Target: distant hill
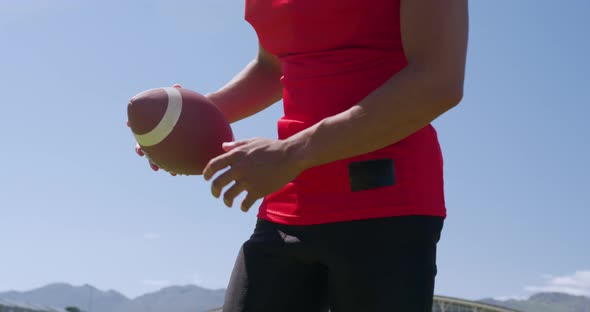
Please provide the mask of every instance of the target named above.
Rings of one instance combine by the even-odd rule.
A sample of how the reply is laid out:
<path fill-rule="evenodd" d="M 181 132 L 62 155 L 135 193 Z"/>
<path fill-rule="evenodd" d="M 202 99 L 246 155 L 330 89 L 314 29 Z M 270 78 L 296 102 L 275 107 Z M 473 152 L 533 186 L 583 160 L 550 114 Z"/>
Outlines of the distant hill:
<path fill-rule="evenodd" d="M 113 290 L 103 291 L 89 285 L 75 286 L 63 283 L 56 283 L 29 291 L 21 292 L 12 291 L 6 292 L 0 292 L 0 299 L 5 299 L 10 301 L 44 305 L 59 308 L 64 308 L 68 306 L 75 306 L 87 312 L 204 312 L 222 306 L 225 293 L 225 289 L 213 290 L 207 289 L 192 285 L 167 287 L 155 292 L 149 293 L 133 299 L 129 299 L 122 294 Z M 590 312 L 590 298 L 581 296 L 575 296 L 559 293 L 538 293 L 525 300 L 508 300 L 504 301 L 492 299 L 482 299 L 481 302 L 510 308 L 525 312 Z"/>
<path fill-rule="evenodd" d="M 173 286 L 165 288 L 159 291 L 141 296 L 119 307 L 111 312 L 152 312 L 156 311 L 183 312 L 194 312 L 207 311 L 222 306 L 225 293 L 225 290 L 211 290 L 192 285 L 190 286 Z"/>
<path fill-rule="evenodd" d="M 118 292 L 112 290 L 102 291 L 89 285 L 75 286 L 63 283 L 56 283 L 29 291 L 21 292 L 12 291 L 6 292 L 0 292 L 0 298 L 17 302 L 38 304 L 61 308 L 69 306 L 75 306 L 87 312 L 158 312 L 162 311 L 171 312 L 204 312 L 222 305 L 226 290 L 211 290 L 192 285 L 186 286 L 175 286 L 164 288 L 158 291 L 141 296 L 131 300 Z"/>
<path fill-rule="evenodd" d="M 99 290 L 89 285 L 79 286 L 74 286 L 64 283 L 55 283 L 39 288 L 30 291 L 20 292 L 13 291 L 0 293 L 0 298 L 19 302 L 39 304 L 60 308 L 64 308 L 67 306 L 75 306 L 90 312 L 90 305 L 92 305 L 92 312 L 111 312 L 117 307 L 131 300 L 120 293 L 112 290 L 106 291 Z"/>
<path fill-rule="evenodd" d="M 525 300 L 515 300 L 513 299 L 504 301 L 492 299 L 487 299 L 479 300 L 482 302 L 510 308 L 526 312 L 590 312 L 590 298 L 582 296 L 576 296 L 560 293 L 538 293 Z"/>

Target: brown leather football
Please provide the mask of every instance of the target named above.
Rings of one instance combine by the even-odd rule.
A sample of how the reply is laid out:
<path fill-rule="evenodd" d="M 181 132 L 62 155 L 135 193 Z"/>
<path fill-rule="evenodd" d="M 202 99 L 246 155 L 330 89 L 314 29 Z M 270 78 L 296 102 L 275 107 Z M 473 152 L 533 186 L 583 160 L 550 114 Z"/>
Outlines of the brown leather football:
<path fill-rule="evenodd" d="M 221 111 L 206 97 L 196 92 L 182 88 L 168 87 L 170 88 L 158 88 L 145 91 L 133 97 L 130 101 L 127 108 L 129 126 L 146 156 L 155 164 L 168 172 L 187 175 L 200 175 L 207 164 L 209 160 L 223 153 L 222 143 L 233 141 L 233 135 L 231 127 Z"/>

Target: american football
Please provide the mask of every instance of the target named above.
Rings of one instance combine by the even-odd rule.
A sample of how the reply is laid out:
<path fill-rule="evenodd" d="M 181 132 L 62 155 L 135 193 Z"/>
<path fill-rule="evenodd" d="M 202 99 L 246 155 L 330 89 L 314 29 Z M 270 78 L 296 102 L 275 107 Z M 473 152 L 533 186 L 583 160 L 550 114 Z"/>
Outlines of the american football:
<path fill-rule="evenodd" d="M 127 112 L 129 125 L 138 143 L 151 162 L 163 169 L 171 173 L 187 175 L 200 175 L 207 164 L 209 160 L 223 153 L 222 143 L 233 141 L 233 135 L 231 127 L 221 111 L 206 97 L 197 92 L 182 88 L 167 87 L 148 90 L 138 94 L 129 101 Z"/>

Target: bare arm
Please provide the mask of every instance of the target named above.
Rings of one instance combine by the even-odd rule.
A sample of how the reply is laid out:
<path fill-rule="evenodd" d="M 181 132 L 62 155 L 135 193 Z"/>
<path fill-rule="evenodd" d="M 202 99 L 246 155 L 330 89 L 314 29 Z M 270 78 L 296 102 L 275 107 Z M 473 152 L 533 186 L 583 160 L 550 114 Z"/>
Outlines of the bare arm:
<path fill-rule="evenodd" d="M 252 61 L 235 77 L 226 85 L 219 90 L 207 95 L 221 110 L 230 122 L 235 122 L 255 114 L 278 101 L 282 98 L 282 85 L 280 81 L 282 74 L 282 70 L 278 58 L 267 51 L 259 44 L 259 52 L 256 58 Z"/>
<path fill-rule="evenodd" d="M 303 168 L 307 168 L 358 155 L 373 151 L 397 142 L 427 125 L 439 116 L 459 103 L 462 97 L 468 34 L 468 7 L 467 0 L 402 0 L 401 9 L 401 24 L 403 44 L 409 64 L 405 69 L 398 73 L 352 108 L 342 113 L 328 118 L 290 138 L 285 142 Z"/>
<path fill-rule="evenodd" d="M 275 140 L 256 138 L 223 145 L 226 153 L 211 160 L 203 174 L 205 179 L 210 180 L 217 171 L 230 167 L 212 182 L 212 194 L 217 198 L 225 186 L 236 181 L 223 195 L 226 205 L 231 206 L 236 196 L 245 190 L 248 194 L 241 204 L 241 210 L 246 211 L 259 199 L 278 190 L 307 168 L 373 151 L 399 141 L 427 125 L 436 118 L 459 103 L 462 98 L 468 27 L 467 0 L 402 0 L 401 15 L 403 43 L 409 64 L 406 68 L 395 75 L 355 106 L 337 115 L 327 118 L 315 125 L 285 140 Z"/>

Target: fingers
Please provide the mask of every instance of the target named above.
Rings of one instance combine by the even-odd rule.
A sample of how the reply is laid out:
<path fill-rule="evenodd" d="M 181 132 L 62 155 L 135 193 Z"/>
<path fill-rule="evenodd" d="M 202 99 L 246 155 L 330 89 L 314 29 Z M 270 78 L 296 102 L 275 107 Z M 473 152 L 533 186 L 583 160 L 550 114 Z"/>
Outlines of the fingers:
<path fill-rule="evenodd" d="M 135 150 L 138 155 L 143 157 L 145 155 L 139 144 L 136 144 L 135 149 Z"/>
<path fill-rule="evenodd" d="M 137 142 L 135 146 L 135 151 L 139 156 L 143 157 L 145 155 L 141 147 Z M 127 126 L 129 126 L 129 121 L 127 121 Z"/>
<path fill-rule="evenodd" d="M 250 139 L 237 141 L 225 142 L 222 143 L 222 147 L 224 151 L 228 152 L 238 147 L 240 147 L 248 144 L 253 142 L 259 138 L 252 138 Z M 233 133 L 232 135 L 232 140 L 233 138 Z"/>
<path fill-rule="evenodd" d="M 238 141 L 226 142 L 222 143 L 222 147 L 225 152 L 228 152 L 236 148 L 247 144 L 250 143 L 251 140 L 241 140 L 243 141 Z"/>
<path fill-rule="evenodd" d="M 216 178 L 211 184 L 211 192 L 214 197 L 218 198 L 220 195 L 224 187 L 231 183 L 235 178 L 234 176 L 234 172 L 232 170 L 228 170 Z"/>
<path fill-rule="evenodd" d="M 227 153 L 219 156 L 211 160 L 203 171 L 203 175 L 204 179 L 208 181 L 210 179 L 219 171 L 229 166 L 233 161 L 235 153 Z"/>
<path fill-rule="evenodd" d="M 244 212 L 247 212 L 258 199 L 258 197 L 250 193 L 248 193 L 248 194 L 242 202 L 241 206 L 241 210 Z"/>
<path fill-rule="evenodd" d="M 136 144 L 135 148 L 135 152 L 140 156 L 142 157 L 146 155 L 145 154 L 141 148 L 142 147 L 138 144 Z M 158 166 L 154 164 L 150 161 L 149 164 L 152 170 L 154 171 L 158 171 L 159 169 L 159 167 Z M 169 173 L 173 176 L 175 176 L 178 174 L 174 173 Z"/>
<path fill-rule="evenodd" d="M 239 183 L 235 183 L 234 185 L 227 190 L 224 194 L 224 199 L 223 197 L 224 202 L 227 207 L 231 207 L 233 204 L 234 199 L 242 192 L 246 189 Z"/>
<path fill-rule="evenodd" d="M 159 169 L 160 168 L 156 165 L 150 162 L 149 161 L 150 166 L 153 171 L 158 171 Z"/>

